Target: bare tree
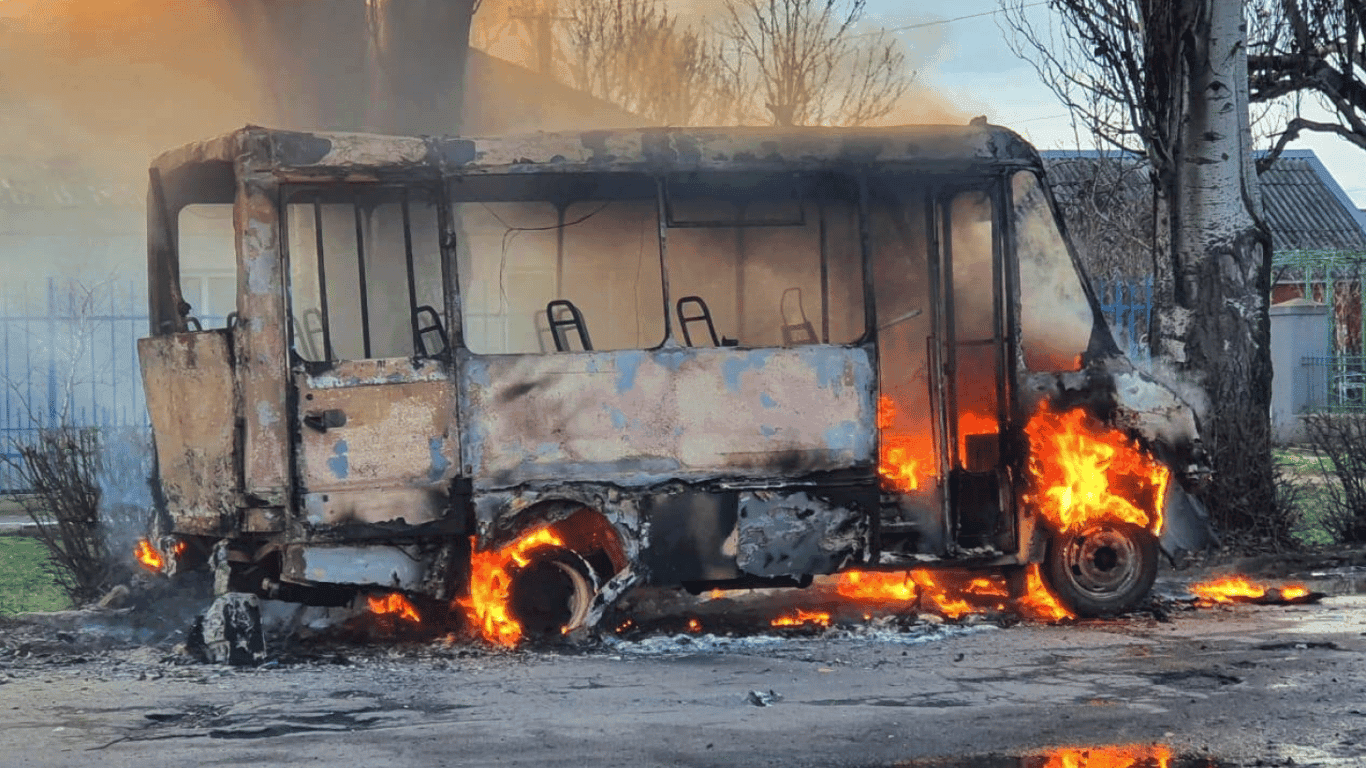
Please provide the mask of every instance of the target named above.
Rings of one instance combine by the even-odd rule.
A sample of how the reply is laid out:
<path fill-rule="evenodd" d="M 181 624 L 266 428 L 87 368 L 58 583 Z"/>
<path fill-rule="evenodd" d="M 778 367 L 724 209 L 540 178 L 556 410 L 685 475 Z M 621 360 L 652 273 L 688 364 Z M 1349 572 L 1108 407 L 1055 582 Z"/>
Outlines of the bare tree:
<path fill-rule="evenodd" d="M 1249 0 L 1248 59 L 1250 99 L 1261 103 L 1289 99 L 1290 116 L 1270 152 L 1258 161 L 1259 170 L 1268 166 L 1286 145 L 1306 131 L 1331 133 L 1366 150 L 1366 0 Z M 1316 120 L 1303 116 L 1304 96 L 1321 107 L 1330 119 Z"/>
<path fill-rule="evenodd" d="M 1251 165 L 1245 49 L 1241 0 L 1059 0 L 1049 5 L 1063 20 L 1061 27 L 1042 30 L 1031 24 L 1020 0 L 1003 0 L 1015 49 L 1033 62 L 1043 78 L 1098 141 L 1139 154 L 1150 162 L 1155 188 L 1166 214 L 1167 248 L 1154 236 L 1155 303 L 1150 338 L 1155 353 L 1204 394 L 1202 433 L 1216 472 L 1204 497 L 1225 530 L 1262 530 L 1275 498 L 1270 445 L 1269 407 L 1271 374 L 1268 306 L 1271 238 L 1260 218 L 1260 199 Z"/>
<path fill-rule="evenodd" d="M 888 116 L 914 80 L 899 42 L 884 31 L 867 31 L 861 26 L 866 0 L 727 0 L 722 18 L 715 25 L 674 12 L 666 0 L 504 0 L 486 4 L 472 34 L 475 46 L 515 50 L 539 69 L 573 86 L 664 125 L 745 124 L 862 125 Z"/>
<path fill-rule="evenodd" d="M 1130 280 L 1151 275 L 1149 256 L 1153 248 L 1155 231 L 1152 187 L 1148 166 L 1134 155 L 1105 153 L 1098 156 L 1076 156 L 1047 161 L 1050 184 L 1070 234 L 1090 277 L 1114 280 Z M 1157 235 L 1165 240 L 1164 232 L 1157 231 Z M 1165 248 L 1165 241 L 1158 248 Z"/>
<path fill-rule="evenodd" d="M 762 106 L 779 125 L 862 125 L 889 114 L 914 79 L 899 44 L 884 31 L 862 33 L 858 23 L 864 15 L 866 0 L 726 0 L 726 14 L 720 34 L 727 40 L 733 66 L 740 79 L 754 82 L 753 98 L 762 100 Z"/>
<path fill-rule="evenodd" d="M 672 14 L 663 0 L 570 0 L 563 11 L 563 41 L 571 85 L 665 125 L 685 125 L 697 122 L 723 120 L 732 110 L 733 101 L 724 86 L 720 46 L 700 27 L 680 23 L 679 16 Z"/>

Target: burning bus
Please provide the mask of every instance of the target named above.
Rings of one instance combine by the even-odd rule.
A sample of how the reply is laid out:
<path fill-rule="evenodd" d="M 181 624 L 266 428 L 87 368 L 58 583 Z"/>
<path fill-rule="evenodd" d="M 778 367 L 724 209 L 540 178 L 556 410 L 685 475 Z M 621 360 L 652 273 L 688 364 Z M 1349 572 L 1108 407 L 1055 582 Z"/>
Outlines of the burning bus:
<path fill-rule="evenodd" d="M 591 625 L 633 585 L 718 589 L 804 585 L 820 574 L 940 567 L 1022 570 L 1034 563 L 1062 602 L 1084 616 L 1130 610 L 1150 591 L 1159 557 L 1199 530 L 1200 507 L 1188 494 L 1204 470 L 1193 410 L 1120 353 L 1064 234 L 1034 148 L 1006 128 L 976 124 L 865 129 L 644 129 L 480 139 L 305 133 L 251 127 L 163 154 L 151 168 L 148 223 L 151 334 L 138 345 L 158 460 L 154 538 L 168 572 L 199 565 L 214 569 L 216 589 L 323 605 L 386 589 L 459 607 L 493 640 Z M 235 304 L 223 323 L 204 323 L 182 282 L 186 211 L 231 210 L 231 234 L 217 245 L 235 274 Z"/>

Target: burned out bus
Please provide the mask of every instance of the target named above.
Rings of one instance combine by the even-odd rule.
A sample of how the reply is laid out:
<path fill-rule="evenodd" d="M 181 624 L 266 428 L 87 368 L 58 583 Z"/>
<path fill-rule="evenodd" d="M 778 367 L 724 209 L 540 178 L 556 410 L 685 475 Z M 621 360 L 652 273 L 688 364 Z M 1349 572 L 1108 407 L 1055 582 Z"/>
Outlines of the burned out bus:
<path fill-rule="evenodd" d="M 1187 492 L 1203 470 L 1194 412 L 1169 390 L 1133 367 L 1117 348 L 1054 209 L 1036 150 L 1007 128 L 977 125 L 860 129 L 643 129 L 482 139 L 300 133 L 251 127 L 163 154 L 151 169 L 148 224 L 151 333 L 139 346 L 157 458 L 156 538 L 172 570 L 206 563 L 220 589 L 321 605 L 384 589 L 445 601 L 503 600 L 511 616 L 547 632 L 593 623 L 614 599 L 636 584 L 704 589 L 803 585 L 822 573 L 918 567 L 1015 568 L 1037 562 L 1059 599 L 1083 615 L 1130 609 L 1151 589 L 1160 547 L 1201 511 Z M 1045 487 L 1037 416 L 1043 412 L 1081 416 L 1091 434 L 1110 433 L 1161 470 L 1127 473 L 1103 458 L 1086 472 L 1133 514 L 1059 515 L 1089 490 Z M 225 280 L 214 312 L 198 309 L 207 263 Z M 477 566 L 501 558 L 500 584 L 481 584 Z"/>

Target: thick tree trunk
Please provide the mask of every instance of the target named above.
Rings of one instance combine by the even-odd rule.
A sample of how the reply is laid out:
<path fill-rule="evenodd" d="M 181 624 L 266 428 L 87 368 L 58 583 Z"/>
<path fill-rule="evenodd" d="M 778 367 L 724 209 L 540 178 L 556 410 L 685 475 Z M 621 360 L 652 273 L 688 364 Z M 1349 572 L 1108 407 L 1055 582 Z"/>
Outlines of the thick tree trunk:
<path fill-rule="evenodd" d="M 218 0 L 233 21 L 256 78 L 263 110 L 275 127 L 311 130 L 366 131 L 403 134 L 456 134 L 460 130 L 469 31 L 475 0 Z"/>
<path fill-rule="evenodd" d="M 1271 384 L 1269 316 L 1270 237 L 1260 218 L 1260 195 L 1251 165 L 1242 3 L 1238 0 L 1205 0 L 1184 5 L 1194 17 L 1194 35 L 1188 50 L 1187 112 L 1171 192 L 1173 203 L 1170 302 L 1159 308 L 1160 352 L 1204 393 L 1202 432 L 1216 472 L 1204 498 L 1225 531 L 1276 533 L 1275 495 L 1271 460 L 1269 411 Z"/>

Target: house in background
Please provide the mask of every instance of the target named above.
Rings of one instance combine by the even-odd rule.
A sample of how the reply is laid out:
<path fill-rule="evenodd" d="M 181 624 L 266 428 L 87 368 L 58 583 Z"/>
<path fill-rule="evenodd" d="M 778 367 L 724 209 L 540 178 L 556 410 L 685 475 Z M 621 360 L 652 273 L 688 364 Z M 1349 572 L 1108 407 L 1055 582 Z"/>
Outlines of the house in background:
<path fill-rule="evenodd" d="M 1273 237 L 1272 304 L 1304 297 L 1329 307 L 1332 353 L 1344 356 L 1366 356 L 1366 328 L 1362 312 L 1362 275 L 1366 260 L 1366 214 L 1357 209 L 1311 150 L 1286 151 L 1261 177 L 1266 218 Z"/>

